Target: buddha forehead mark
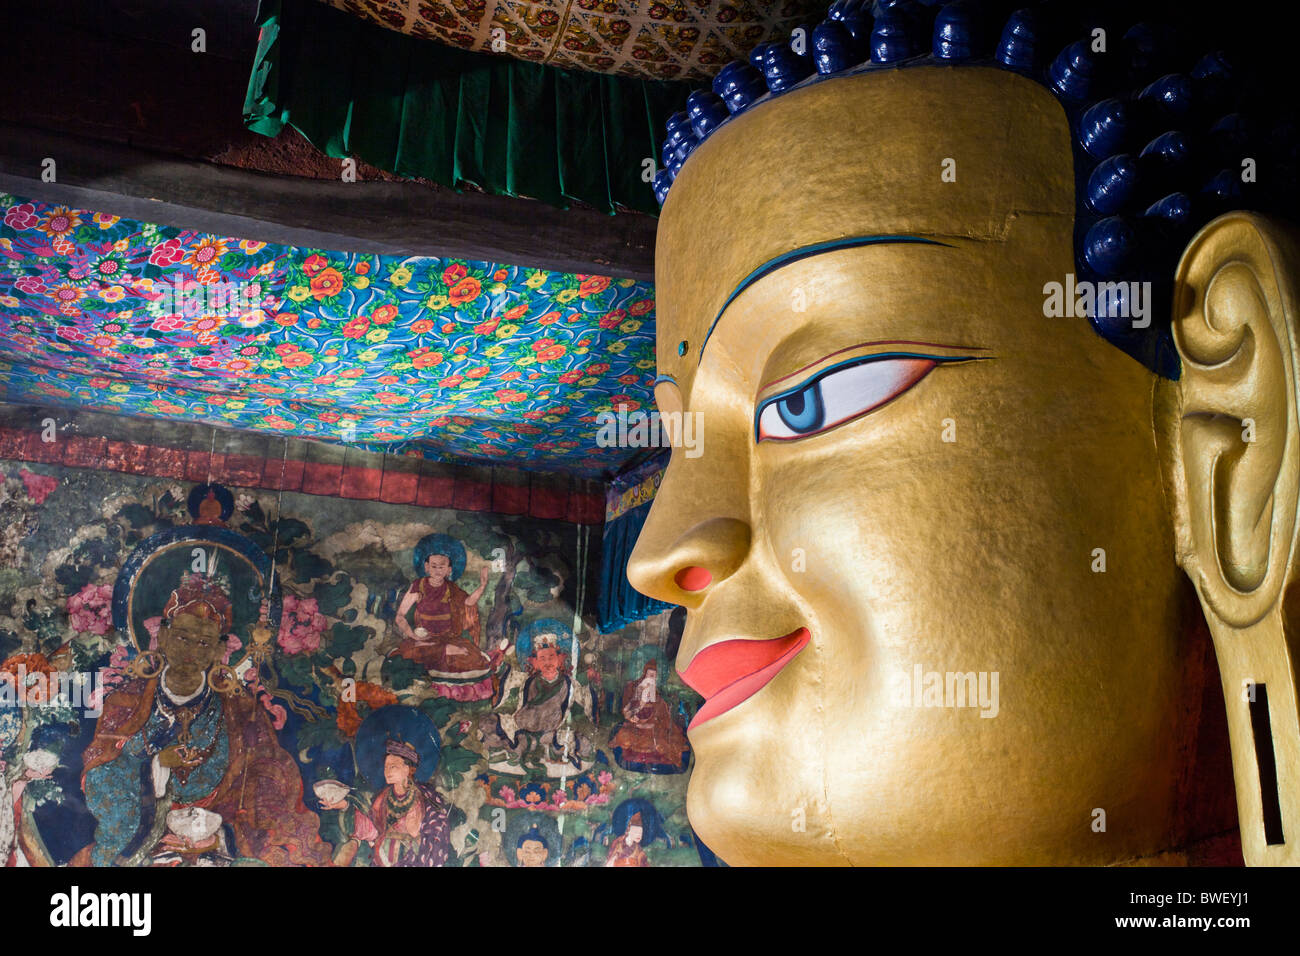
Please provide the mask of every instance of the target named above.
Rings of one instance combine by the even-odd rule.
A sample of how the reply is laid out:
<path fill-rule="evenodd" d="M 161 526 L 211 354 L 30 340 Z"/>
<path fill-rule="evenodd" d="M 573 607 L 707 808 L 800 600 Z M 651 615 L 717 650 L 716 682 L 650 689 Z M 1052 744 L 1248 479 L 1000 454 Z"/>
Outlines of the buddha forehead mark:
<path fill-rule="evenodd" d="M 710 325 L 701 344 L 697 365 L 702 361 L 704 352 L 710 338 L 730 304 L 749 287 L 761 279 L 796 261 L 838 250 L 876 244 L 897 243 L 911 243 L 944 246 L 948 244 L 924 237 L 904 235 L 872 235 L 842 238 L 808 245 L 774 257 L 761 265 L 740 281 L 726 299 Z"/>

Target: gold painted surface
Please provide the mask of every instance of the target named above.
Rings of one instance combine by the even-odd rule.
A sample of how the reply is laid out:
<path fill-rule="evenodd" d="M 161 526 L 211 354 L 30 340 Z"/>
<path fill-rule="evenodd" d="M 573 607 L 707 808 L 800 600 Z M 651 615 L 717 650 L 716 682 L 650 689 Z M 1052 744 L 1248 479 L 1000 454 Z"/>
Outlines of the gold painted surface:
<path fill-rule="evenodd" d="M 1096 864 L 1154 859 L 1232 827 L 1226 774 L 1206 774 L 1197 743 L 1218 714 L 1202 713 L 1204 617 L 1175 552 L 1177 503 L 1214 468 L 1193 473 L 1156 433 L 1177 437 L 1180 402 L 1148 370 L 1094 333 L 1084 318 L 1045 318 L 1043 286 L 1073 274 L 1073 177 L 1066 119 L 1053 97 L 1034 83 L 1004 71 L 921 67 L 819 83 L 757 107 L 714 134 L 688 161 L 665 202 L 658 235 L 657 288 L 661 410 L 699 414 L 704 454 L 692 459 L 676 449 L 628 569 L 637 590 L 689 608 L 677 666 L 683 672 L 701 652 L 728 640 L 775 638 L 807 626 L 812 642 L 756 694 L 690 732 L 697 759 L 687 805 L 703 841 L 731 864 Z M 789 442 L 755 441 L 756 403 L 835 359 L 904 348 L 981 360 L 942 364 L 888 403 L 830 430 Z M 915 707 L 898 700 L 899 679 L 919 666 L 925 672 L 998 674 L 996 717 L 971 707 Z M 1288 582 L 1295 523 L 1279 520 L 1266 548 L 1242 522 L 1229 522 L 1240 581 Z M 760 264 L 805 245 L 867 234 L 930 237 L 947 245 L 878 244 L 803 258 L 757 280 L 728 306 L 700 362 L 700 345 L 732 288 Z M 1269 501 L 1294 518 L 1296 469 L 1290 459 L 1223 485 L 1219 514 Z M 1277 616 L 1253 624 L 1268 662 L 1275 734 L 1295 716 L 1293 682 Z M 1250 797 L 1234 664 L 1224 669 L 1244 830 L 1259 826 Z M 1271 427 L 1287 428 L 1286 453 L 1294 449 L 1294 360 L 1258 387 L 1287 392 Z M 693 564 L 709 569 L 713 583 L 696 593 L 677 587 L 676 572 Z M 1250 483 L 1289 474 L 1280 500 Z M 1180 517 L 1180 539 L 1200 540 L 1208 530 Z M 1227 633 L 1208 615 L 1221 660 Z M 1185 541 L 1177 549 L 1194 580 L 1197 573 Z M 943 181 L 944 159 L 955 160 L 956 182 Z"/>

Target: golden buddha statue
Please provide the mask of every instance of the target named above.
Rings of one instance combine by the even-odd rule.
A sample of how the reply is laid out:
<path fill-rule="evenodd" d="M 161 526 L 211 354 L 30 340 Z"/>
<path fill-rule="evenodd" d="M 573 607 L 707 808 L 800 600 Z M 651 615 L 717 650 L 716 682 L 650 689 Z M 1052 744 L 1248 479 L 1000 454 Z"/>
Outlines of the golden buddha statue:
<path fill-rule="evenodd" d="M 1049 315 L 1049 289 L 1076 282 L 1076 113 L 1053 90 L 1002 63 L 952 65 L 934 60 L 896 68 L 888 61 L 795 84 L 720 121 L 674 170 L 657 235 L 659 411 L 698 415 L 703 455 L 674 453 L 627 571 L 636 589 L 689 610 L 676 666 L 706 700 L 688 731 L 696 759 L 687 802 L 692 827 L 720 857 L 734 864 L 1086 864 L 1201 861 L 1240 825 L 1241 852 L 1249 865 L 1300 862 L 1300 740 L 1289 616 L 1300 508 L 1297 305 L 1300 246 L 1289 226 L 1250 212 L 1223 213 L 1180 244 L 1170 300 L 1154 321 L 1178 347 L 1173 376 L 1157 374 L 1078 317 Z"/>

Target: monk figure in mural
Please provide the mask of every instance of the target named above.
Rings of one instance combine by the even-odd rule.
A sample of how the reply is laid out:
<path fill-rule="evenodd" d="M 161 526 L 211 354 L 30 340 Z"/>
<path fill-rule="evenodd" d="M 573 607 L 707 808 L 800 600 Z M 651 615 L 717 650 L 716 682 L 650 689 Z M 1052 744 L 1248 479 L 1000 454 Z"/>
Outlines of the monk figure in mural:
<path fill-rule="evenodd" d="M 635 813 L 629 818 L 625 832 L 618 836 L 610 846 L 604 866 L 609 867 L 646 867 L 650 865 L 642 843 L 644 831 L 643 822 L 641 813 Z"/>
<path fill-rule="evenodd" d="M 491 673 L 501 654 L 490 656 L 479 647 L 480 621 L 477 606 L 486 589 L 489 571 L 485 565 L 480 572 L 480 586 L 469 595 L 454 583 L 465 571 L 466 555 L 463 545 L 447 535 L 433 534 L 421 539 L 415 550 L 414 563 L 418 576 L 399 604 L 395 624 L 404 639 L 393 654 L 416 662 L 427 669 L 437 694 L 457 700 L 480 700 L 492 697 Z"/>
<path fill-rule="evenodd" d="M 658 692 L 658 665 L 652 660 L 646 662 L 641 677 L 626 684 L 622 699 L 622 711 L 625 721 L 611 739 L 611 748 L 615 748 L 621 764 L 628 768 L 658 772 L 681 769 L 690 748 L 683 731 L 673 719 L 668 704 Z"/>
<path fill-rule="evenodd" d="M 317 838 L 318 818 L 304 806 L 302 781 L 295 759 L 280 746 L 267 714 L 222 661 L 231 620 L 231 602 L 218 583 L 201 575 L 187 574 L 165 604 L 156 649 L 142 654 L 135 675 L 106 697 L 93 740 L 85 752 L 82 784 L 86 805 L 96 820 L 94 842 L 76 855 L 74 865 L 146 865 L 167 836 L 169 812 L 194 806 L 220 816 L 224 841 L 235 855 L 277 865 L 327 865 L 331 849 Z"/>

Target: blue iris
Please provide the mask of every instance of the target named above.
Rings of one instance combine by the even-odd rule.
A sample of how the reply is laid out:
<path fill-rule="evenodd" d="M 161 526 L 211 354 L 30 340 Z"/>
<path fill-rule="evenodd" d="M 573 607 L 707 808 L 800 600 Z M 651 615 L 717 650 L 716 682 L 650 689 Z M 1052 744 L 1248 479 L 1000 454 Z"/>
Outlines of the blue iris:
<path fill-rule="evenodd" d="M 776 401 L 778 414 L 784 424 L 793 431 L 804 432 L 816 430 L 824 424 L 825 412 L 819 382 L 815 382 Z"/>

